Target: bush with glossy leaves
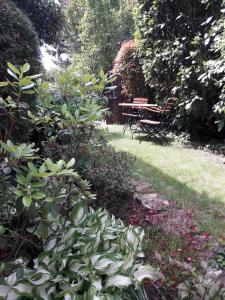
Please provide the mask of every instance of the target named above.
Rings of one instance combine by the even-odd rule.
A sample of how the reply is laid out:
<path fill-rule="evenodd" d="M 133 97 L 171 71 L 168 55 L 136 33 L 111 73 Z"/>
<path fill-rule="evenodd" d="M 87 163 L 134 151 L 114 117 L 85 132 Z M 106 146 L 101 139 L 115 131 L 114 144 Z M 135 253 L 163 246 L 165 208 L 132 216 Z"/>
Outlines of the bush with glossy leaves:
<path fill-rule="evenodd" d="M 177 113 L 174 121 L 178 129 L 184 130 L 190 133 L 194 136 L 213 137 L 218 136 L 223 136 L 223 132 L 218 135 L 218 129 L 215 123 L 218 117 L 214 112 L 215 107 L 220 114 L 218 104 L 221 100 L 223 92 L 225 68 L 221 44 L 218 48 L 218 43 L 223 35 L 224 29 L 224 0 L 216 1 L 204 0 L 192 1 L 181 0 L 145 1 L 139 0 L 140 8 L 137 18 L 137 22 L 139 42 L 144 75 L 149 85 L 155 89 L 155 97 L 161 99 L 165 99 L 174 94 L 179 99 L 177 107 Z"/>

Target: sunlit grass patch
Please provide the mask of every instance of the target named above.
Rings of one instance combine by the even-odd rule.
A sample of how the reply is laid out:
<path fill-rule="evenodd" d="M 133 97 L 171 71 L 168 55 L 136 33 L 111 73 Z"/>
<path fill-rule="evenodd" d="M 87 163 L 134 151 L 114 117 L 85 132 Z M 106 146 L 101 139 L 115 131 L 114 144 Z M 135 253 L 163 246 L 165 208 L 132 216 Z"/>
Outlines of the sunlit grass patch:
<path fill-rule="evenodd" d="M 222 162 L 222 158 L 213 154 L 208 153 L 201 150 L 197 150 L 190 148 L 186 148 L 176 143 L 172 143 L 168 145 L 162 146 L 149 141 L 144 140 L 141 144 L 137 136 L 132 140 L 129 132 L 123 136 L 121 126 L 108 126 L 108 133 L 107 137 L 110 143 L 118 150 L 127 152 L 136 157 L 136 163 L 133 171 L 135 175 L 146 180 L 151 184 L 155 191 L 167 197 L 169 200 L 176 201 L 178 205 L 185 209 L 194 211 L 195 218 L 200 230 L 209 232 L 215 236 L 223 236 L 225 231 L 225 168 Z"/>

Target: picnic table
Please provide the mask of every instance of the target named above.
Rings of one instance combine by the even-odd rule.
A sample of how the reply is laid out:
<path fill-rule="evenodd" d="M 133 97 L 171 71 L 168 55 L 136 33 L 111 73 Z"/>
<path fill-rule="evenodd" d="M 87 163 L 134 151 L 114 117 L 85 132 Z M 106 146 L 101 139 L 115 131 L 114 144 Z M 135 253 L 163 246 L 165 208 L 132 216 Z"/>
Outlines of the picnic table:
<path fill-rule="evenodd" d="M 139 119 L 141 119 L 143 114 L 144 110 L 156 107 L 158 107 L 158 105 L 156 104 L 148 104 L 147 101 L 149 99 L 141 98 L 136 98 L 133 100 L 136 100 L 134 104 L 134 102 L 130 103 L 125 102 L 119 103 L 119 106 L 123 108 L 123 112 L 122 114 L 125 118 L 125 124 L 123 129 L 123 133 L 124 135 L 126 130 L 129 126 L 133 139 L 133 133 L 136 132 L 137 132 L 139 125 Z"/>
<path fill-rule="evenodd" d="M 144 98 L 134 98 L 132 103 L 127 103 L 123 102 L 118 105 L 122 107 L 128 111 L 121 114 L 125 116 L 125 124 L 123 130 L 124 135 L 126 130 L 129 126 L 132 136 L 133 140 L 133 133 L 145 133 L 149 136 L 158 139 L 161 144 L 163 139 L 166 143 L 167 141 L 164 131 L 168 126 L 170 122 L 169 116 L 172 109 L 176 100 L 175 98 L 168 98 L 163 107 L 161 107 L 156 104 L 151 104 L 147 103 L 148 99 Z"/>

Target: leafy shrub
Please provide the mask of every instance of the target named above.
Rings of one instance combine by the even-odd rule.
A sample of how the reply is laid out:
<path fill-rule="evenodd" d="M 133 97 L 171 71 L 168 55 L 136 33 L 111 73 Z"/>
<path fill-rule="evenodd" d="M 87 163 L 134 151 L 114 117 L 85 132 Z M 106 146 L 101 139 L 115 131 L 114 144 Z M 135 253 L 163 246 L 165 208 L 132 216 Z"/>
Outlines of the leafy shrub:
<path fill-rule="evenodd" d="M 176 118 L 176 126 L 180 129 L 185 130 L 193 135 L 213 137 L 218 134 L 215 122 L 217 117 L 214 113 L 215 106 L 221 100 L 224 83 L 224 56 L 222 53 L 222 48 L 218 43 L 224 31 L 224 1 L 195 0 L 191 1 L 180 0 L 172 1 L 167 0 L 159 1 L 147 1 L 143 4 L 143 0 L 140 0 L 140 12 L 138 16 L 137 21 L 139 32 L 137 36 L 141 37 L 139 41 L 141 52 L 141 60 L 143 64 L 143 71 L 146 79 L 150 86 L 155 89 L 156 94 L 156 98 L 163 99 L 174 94 L 179 100 Z"/>
<path fill-rule="evenodd" d="M 4 74 L 6 61 L 11 61 L 13 64 L 22 65 L 28 62 L 31 64 L 31 71 L 35 74 L 39 72 L 40 68 L 40 54 L 38 41 L 37 36 L 30 21 L 11 1 L 5 0 L 0 0 L 0 47 L 1 51 L 0 64 L 0 74 Z"/>
<path fill-rule="evenodd" d="M 217 300 L 224 299 L 225 293 L 225 289 L 223 283 L 223 272 L 209 265 L 209 263 L 205 261 L 199 261 L 197 266 L 186 262 L 182 262 L 176 259 L 170 258 L 172 257 L 167 258 L 160 255 L 156 253 L 155 257 L 159 264 L 161 270 L 165 276 L 163 280 L 160 283 L 160 288 L 161 293 L 166 299 L 185 300 L 193 299 L 194 300 L 200 299 Z"/>
<path fill-rule="evenodd" d="M 0 163 L 0 184 L 1 204 L 2 210 L 0 216 L 0 221 L 4 230 L 1 236 L 1 245 L 5 250 L 5 255 L 8 260 L 15 258 L 22 253 L 26 256 L 34 255 L 40 252 L 42 248 L 42 243 L 48 236 L 49 229 L 54 219 L 66 218 L 73 205 L 73 199 L 82 197 L 87 200 L 92 197 L 88 190 L 89 186 L 87 182 L 81 179 L 79 175 L 74 171 L 73 166 L 76 160 L 72 159 L 67 163 L 62 160 L 54 162 L 49 158 L 42 158 L 37 155 L 38 149 L 35 149 L 33 144 L 29 145 L 24 144 L 16 145 L 9 141 L 6 144 L 1 142 L 0 152 L 1 156 Z"/>
<path fill-rule="evenodd" d="M 26 99 L 27 96 L 35 94 L 34 88 L 38 85 L 35 80 L 41 76 L 41 74 L 30 76 L 26 74 L 30 69 L 30 65 L 26 63 L 22 67 L 18 68 L 8 62 L 8 67 L 7 72 L 11 79 L 6 79 L 7 81 L 0 82 L 0 86 L 3 91 L 3 97 L 0 97 L 0 115 L 1 119 L 0 128 L 0 140 L 5 141 L 5 142 L 9 139 L 20 141 L 28 141 L 29 131 L 31 127 L 31 123 L 28 119 L 27 111 L 30 107 L 29 104 L 34 105 L 34 99 Z M 28 100 L 30 100 L 28 105 Z"/>
<path fill-rule="evenodd" d="M 115 214 L 121 216 L 120 212 L 124 213 L 124 208 L 129 205 L 132 198 L 132 193 L 133 187 L 131 181 L 133 158 L 129 157 L 125 152 L 116 152 L 112 147 L 104 143 L 100 146 L 96 147 L 90 151 L 88 159 L 88 164 L 84 171 L 84 175 L 87 180 L 91 183 L 93 192 L 96 193 L 96 200 L 91 204 L 97 207 L 105 207 L 111 211 Z"/>
<path fill-rule="evenodd" d="M 186 280 L 182 283 L 178 285 L 178 299 L 202 299 L 217 300 L 224 299 L 225 295 L 225 290 L 222 285 L 222 282 L 220 278 L 221 274 L 218 270 L 211 268 L 205 262 L 201 262 L 201 271 L 196 272 L 195 267 L 188 270 L 189 275 Z"/>
<path fill-rule="evenodd" d="M 26 268 L 21 272 L 16 272 L 10 275 L 0 287 L 0 296 L 16 299 L 21 296 L 30 297 L 34 299 L 71 299 L 125 299 L 128 287 L 132 287 L 136 289 L 143 279 L 148 278 L 152 280 L 162 279 L 162 275 L 149 266 L 143 266 L 140 260 L 143 256 L 142 249 L 142 244 L 144 233 L 140 229 L 131 227 L 125 227 L 123 223 L 102 210 L 95 211 L 87 209 L 82 201 L 77 201 L 74 205 L 71 214 L 71 220 L 64 223 L 55 223 L 50 237 L 44 248 L 44 252 L 35 261 L 33 270 Z"/>
<path fill-rule="evenodd" d="M 150 96 L 148 88 L 145 83 L 145 79 L 142 70 L 138 56 L 138 51 L 136 47 L 136 44 L 134 40 L 129 40 L 131 41 L 123 42 L 120 49 L 114 62 L 114 66 L 112 72 L 120 78 L 120 82 L 122 89 L 122 95 L 126 98 L 131 97 L 129 96 L 136 97 L 146 97 Z"/>
<path fill-rule="evenodd" d="M 48 156 L 58 159 L 62 158 L 68 160 L 72 158 L 76 158 L 78 164 L 87 149 L 95 144 L 95 136 L 99 135 L 95 125 L 103 119 L 108 110 L 104 108 L 106 101 L 105 94 L 109 88 L 105 88 L 106 84 L 114 79 L 108 79 L 104 73 L 100 72 L 99 78 L 88 74 L 82 74 L 72 67 L 56 74 L 54 82 L 51 85 L 45 82 L 38 87 L 40 101 L 38 107 L 37 113 L 33 113 L 29 112 L 29 115 L 35 125 L 36 134 L 33 138 L 39 141 L 40 147 L 44 148 Z"/>

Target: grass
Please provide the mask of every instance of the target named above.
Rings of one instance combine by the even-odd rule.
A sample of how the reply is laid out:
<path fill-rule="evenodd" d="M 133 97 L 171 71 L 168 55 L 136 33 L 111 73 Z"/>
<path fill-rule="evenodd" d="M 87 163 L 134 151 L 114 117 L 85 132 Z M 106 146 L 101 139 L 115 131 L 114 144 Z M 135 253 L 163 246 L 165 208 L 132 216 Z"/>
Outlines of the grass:
<path fill-rule="evenodd" d="M 193 211 L 195 219 L 199 227 L 200 231 L 205 231 L 210 233 L 216 237 L 224 237 L 225 227 L 225 168 L 221 157 L 215 155 L 201 150 L 197 150 L 190 148 L 186 148 L 177 143 L 172 143 L 168 145 L 162 146 L 149 141 L 144 141 L 140 144 L 137 136 L 132 140 L 129 132 L 123 136 L 121 126 L 108 126 L 108 133 L 107 137 L 110 144 L 114 146 L 116 150 L 125 151 L 136 157 L 136 162 L 133 171 L 135 175 L 144 179 L 150 183 L 156 192 L 165 196 L 170 200 L 175 201 L 183 208 Z"/>

